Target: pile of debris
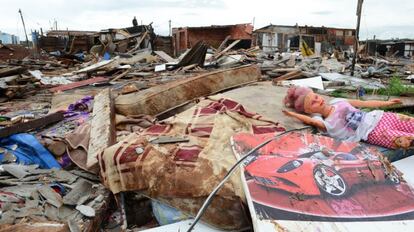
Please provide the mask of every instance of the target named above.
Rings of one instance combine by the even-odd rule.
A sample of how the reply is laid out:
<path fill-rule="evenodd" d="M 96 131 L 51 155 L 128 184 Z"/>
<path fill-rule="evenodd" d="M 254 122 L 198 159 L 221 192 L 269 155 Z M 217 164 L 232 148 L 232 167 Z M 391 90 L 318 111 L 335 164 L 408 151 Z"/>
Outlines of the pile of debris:
<path fill-rule="evenodd" d="M 235 49 L 240 40 L 229 41 L 229 36 L 216 48 L 201 40 L 175 59 L 164 51 L 154 49 L 155 35 L 150 25 L 137 27 L 90 32 L 86 36 L 73 32 L 55 32 L 39 38 L 37 57 L 30 55 L 22 59 L 8 59 L 0 63 L 0 127 L 0 185 L 1 229 L 29 229 L 33 226 L 45 229 L 55 226 L 58 231 L 95 231 L 98 227 L 108 231 L 112 228 L 141 230 L 178 222 L 193 217 L 209 194 L 237 161 L 229 141 L 236 132 L 248 132 L 257 135 L 285 131 L 286 127 L 274 118 L 268 119 L 269 108 L 257 113 L 247 110 L 244 105 L 221 94 L 226 91 L 248 85 L 263 88 L 256 100 L 265 99 L 267 89 L 257 84 L 258 81 L 280 86 L 300 85 L 310 87 L 328 95 L 340 90 L 345 90 L 361 97 L 362 89 L 373 92 L 388 88 L 392 76 L 398 75 L 408 87 L 414 71 L 412 63 L 386 57 L 359 57 L 354 76 L 350 75 L 351 60 L 344 53 L 318 56 L 307 52 L 264 53 L 259 47 Z M 251 226 L 246 208 L 247 204 L 239 176 L 234 175 L 217 195 L 203 218 L 203 222 L 221 229 L 234 230 L 249 230 Z M 55 37 L 67 33 L 70 43 L 63 44 Z M 281 106 L 279 102 L 270 107 Z"/>
<path fill-rule="evenodd" d="M 19 223 L 23 222 L 29 224 L 54 221 L 53 222 L 61 223 L 54 226 L 63 228 L 67 225 L 73 231 L 90 231 L 104 219 L 105 213 L 108 208 L 110 201 L 110 194 L 100 182 L 98 177 L 84 171 L 75 169 L 70 171 L 55 169 L 39 169 L 39 165 L 21 165 L 20 164 L 1 164 L 1 178 L 0 183 L 3 187 L 1 189 L 1 204 L 2 212 L 0 223 L 4 225 L 7 224 L 11 225 L 16 224 L 16 226 L 2 226 L 2 229 L 15 230 L 19 229 Z"/>

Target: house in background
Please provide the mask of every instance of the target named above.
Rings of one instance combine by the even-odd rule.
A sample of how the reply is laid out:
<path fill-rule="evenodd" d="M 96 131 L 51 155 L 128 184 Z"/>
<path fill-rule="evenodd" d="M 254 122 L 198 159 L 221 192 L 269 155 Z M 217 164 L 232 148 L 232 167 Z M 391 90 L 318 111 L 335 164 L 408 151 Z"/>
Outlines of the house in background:
<path fill-rule="evenodd" d="M 20 37 L 11 34 L 5 33 L 0 31 L 0 40 L 2 44 L 18 44 L 20 43 L 19 38 Z"/>
<path fill-rule="evenodd" d="M 60 51 L 64 51 L 73 52 L 69 50 L 79 50 L 88 51 L 94 43 L 94 39 L 97 35 L 97 32 L 93 31 L 64 30 L 51 30 L 47 32 L 46 36 L 40 35 L 35 31 L 32 35 L 32 39 L 34 42 L 35 47 L 43 50 L 47 52 Z"/>
<path fill-rule="evenodd" d="M 235 25 L 216 25 L 201 27 L 187 27 L 173 28 L 172 30 L 174 53 L 177 56 L 193 46 L 199 41 L 202 40 L 211 46 L 217 48 L 225 40 L 228 35 L 231 38 L 226 42 L 229 44 L 236 40 L 242 40 L 234 48 L 250 48 L 252 41 L 253 26 L 250 24 L 237 24 Z"/>
<path fill-rule="evenodd" d="M 327 27 L 299 26 L 273 25 L 271 24 L 262 28 L 255 30 L 253 34 L 254 40 L 253 45 L 258 46 L 266 52 L 272 52 L 279 51 L 283 52 L 285 51 L 298 50 L 302 41 L 305 41 L 309 47 L 317 53 L 326 52 L 332 52 L 334 48 L 345 50 L 351 49 L 355 42 L 355 29 L 335 28 Z"/>
<path fill-rule="evenodd" d="M 414 40 L 410 39 L 398 39 L 394 40 L 372 40 L 362 41 L 362 43 L 366 45 L 365 48 L 365 53 L 369 55 L 373 56 L 377 54 L 384 56 L 410 57 L 413 57 L 414 53 Z"/>

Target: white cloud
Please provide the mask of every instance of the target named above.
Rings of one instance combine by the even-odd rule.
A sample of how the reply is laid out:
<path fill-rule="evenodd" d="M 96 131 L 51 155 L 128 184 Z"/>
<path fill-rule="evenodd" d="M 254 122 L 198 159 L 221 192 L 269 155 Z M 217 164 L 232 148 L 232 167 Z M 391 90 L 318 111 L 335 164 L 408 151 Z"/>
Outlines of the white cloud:
<path fill-rule="evenodd" d="M 12 1 L 6 0 L 0 0 L 0 31 L 16 34 L 24 38 L 22 25 L 17 10 L 21 8 L 24 15 L 28 31 L 37 30 L 42 27 L 44 31 L 50 28 L 54 19 L 58 21 L 58 29 L 98 30 L 108 28 L 116 28 L 130 26 L 133 16 L 137 16 L 138 21 L 146 24 L 153 22 L 156 33 L 163 34 L 168 34 L 168 22 L 171 18 L 173 27 L 184 26 L 199 26 L 242 23 L 252 22 L 255 17 L 255 28 L 266 26 L 270 23 L 292 25 L 297 23 L 301 25 L 344 27 L 354 28 L 356 23 L 355 9 L 357 0 L 296 0 L 292 1 L 280 0 L 183 0 L 66 0 L 16 0 Z M 379 38 L 414 37 L 413 29 L 414 19 L 411 15 L 414 8 L 414 1 L 408 0 L 364 0 L 363 17 L 361 23 L 361 38 L 372 38 L 374 34 Z"/>

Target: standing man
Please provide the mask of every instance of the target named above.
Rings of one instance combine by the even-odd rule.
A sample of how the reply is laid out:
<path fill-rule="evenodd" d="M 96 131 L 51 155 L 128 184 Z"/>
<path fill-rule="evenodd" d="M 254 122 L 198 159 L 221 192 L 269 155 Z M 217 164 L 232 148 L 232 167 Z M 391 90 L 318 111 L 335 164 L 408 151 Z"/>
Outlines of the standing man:
<path fill-rule="evenodd" d="M 134 27 L 138 26 L 138 23 L 136 18 L 135 15 L 132 21 L 132 23 Z"/>

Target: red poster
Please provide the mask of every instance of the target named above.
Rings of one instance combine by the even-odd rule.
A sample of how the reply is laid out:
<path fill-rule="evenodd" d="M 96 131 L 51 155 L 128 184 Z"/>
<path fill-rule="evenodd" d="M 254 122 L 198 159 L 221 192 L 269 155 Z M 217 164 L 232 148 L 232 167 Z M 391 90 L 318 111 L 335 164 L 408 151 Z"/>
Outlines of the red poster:
<path fill-rule="evenodd" d="M 414 191 L 403 179 L 400 172 L 391 165 L 377 149 L 360 143 L 344 142 L 327 137 L 304 133 L 292 132 L 277 138 L 244 161 L 245 181 L 256 213 L 260 219 L 281 220 L 322 221 L 372 221 L 403 220 L 414 219 Z M 257 145 L 274 136 L 274 134 L 254 135 L 243 133 L 232 136 L 232 147 L 237 156 L 241 157 Z"/>

